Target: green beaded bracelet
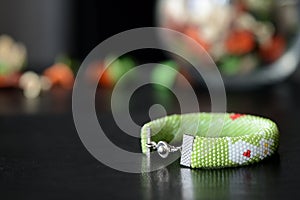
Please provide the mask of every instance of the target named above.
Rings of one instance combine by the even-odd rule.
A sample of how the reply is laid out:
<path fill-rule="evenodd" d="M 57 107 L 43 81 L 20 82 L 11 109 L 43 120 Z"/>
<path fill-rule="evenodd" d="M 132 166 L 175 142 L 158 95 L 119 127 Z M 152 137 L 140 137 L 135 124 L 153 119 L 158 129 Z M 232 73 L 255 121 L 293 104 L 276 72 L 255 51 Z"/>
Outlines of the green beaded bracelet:
<path fill-rule="evenodd" d="M 216 113 L 190 113 L 192 114 L 173 115 L 158 119 L 150 122 L 144 125 L 141 130 L 141 142 L 142 152 L 145 154 L 151 150 L 156 150 L 161 157 L 166 158 L 170 152 L 181 150 L 181 157 L 180 164 L 192 168 L 220 168 L 240 166 L 258 162 L 271 155 L 276 151 L 279 145 L 279 134 L 277 126 L 273 121 L 260 117 L 250 115 L 229 113 L 224 114 Z M 218 134 L 208 134 L 210 127 L 221 126 Z M 175 143 L 182 142 L 181 147 L 176 147 L 169 144 L 170 142 Z M 218 119 L 217 123 L 213 120 Z M 219 122 L 221 118 L 223 123 Z"/>

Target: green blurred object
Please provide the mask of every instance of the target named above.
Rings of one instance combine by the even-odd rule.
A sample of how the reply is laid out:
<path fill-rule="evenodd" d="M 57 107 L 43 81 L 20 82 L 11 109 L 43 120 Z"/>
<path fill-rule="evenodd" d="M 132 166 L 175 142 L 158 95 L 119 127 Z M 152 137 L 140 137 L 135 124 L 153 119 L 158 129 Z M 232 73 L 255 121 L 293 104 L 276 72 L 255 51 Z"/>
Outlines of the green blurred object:
<path fill-rule="evenodd" d="M 8 67 L 6 63 L 2 61 L 0 61 L 0 76 L 8 74 Z"/>
<path fill-rule="evenodd" d="M 173 86 L 176 80 L 176 79 L 178 72 L 178 68 L 179 68 L 176 62 L 172 60 L 168 61 L 166 61 L 161 64 L 161 65 L 157 65 L 152 72 L 151 77 L 152 82 L 156 84 L 166 86 L 164 87 L 159 87 L 156 85 L 154 85 L 155 89 L 161 89 L 166 87 L 168 88 Z M 163 65 L 166 67 L 164 67 L 160 66 Z"/>
<path fill-rule="evenodd" d="M 115 83 L 125 74 L 131 69 L 135 66 L 135 62 L 131 57 L 125 56 L 127 57 L 122 57 L 117 59 L 107 68 L 109 76 L 113 82 L 114 83 Z"/>
<path fill-rule="evenodd" d="M 224 58 L 222 62 L 219 67 L 220 67 L 221 70 L 225 75 L 230 76 L 238 74 L 238 73 L 240 69 L 239 65 L 240 67 L 241 58 L 236 56 L 231 56 Z"/>

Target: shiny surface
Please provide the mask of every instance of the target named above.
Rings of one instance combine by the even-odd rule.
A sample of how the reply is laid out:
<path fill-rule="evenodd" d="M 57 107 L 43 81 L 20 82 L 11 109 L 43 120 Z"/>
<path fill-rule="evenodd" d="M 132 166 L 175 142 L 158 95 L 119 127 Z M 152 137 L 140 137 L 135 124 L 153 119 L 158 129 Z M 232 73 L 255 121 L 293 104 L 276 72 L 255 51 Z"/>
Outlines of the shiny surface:
<path fill-rule="evenodd" d="M 100 163 L 89 154 L 80 141 L 73 123 L 71 111 L 71 94 L 56 90 L 44 94 L 41 98 L 31 101 L 23 98 L 21 91 L 11 90 L 0 90 L 0 190 L 2 199 L 86 199 L 90 198 L 99 199 L 254 199 L 299 199 L 300 174 L 299 170 L 300 164 L 300 138 L 299 134 L 300 104 L 299 84 L 288 82 L 281 85 L 247 93 L 228 93 L 228 111 L 237 112 L 243 112 L 271 118 L 278 124 L 281 134 L 279 151 L 276 155 L 258 164 L 246 167 L 217 170 L 193 170 L 179 166 L 179 160 L 168 167 L 152 173 L 142 174 L 127 174 L 110 169 Z M 139 140 L 123 134 L 114 124 L 107 106 L 107 97 L 99 94 L 97 98 L 97 111 L 102 115 L 98 117 L 108 136 L 114 143 L 125 149 L 132 151 L 140 151 Z M 140 90 L 135 96 L 130 107 L 132 116 L 137 123 L 142 124 L 150 118 L 145 114 L 150 105 L 158 102 L 153 98 L 153 93 Z M 204 91 L 199 90 L 200 107 L 202 111 L 209 111 L 210 105 L 208 96 Z M 168 113 L 174 113 L 178 110 L 176 102 L 171 95 L 168 100 L 164 99 Z"/>

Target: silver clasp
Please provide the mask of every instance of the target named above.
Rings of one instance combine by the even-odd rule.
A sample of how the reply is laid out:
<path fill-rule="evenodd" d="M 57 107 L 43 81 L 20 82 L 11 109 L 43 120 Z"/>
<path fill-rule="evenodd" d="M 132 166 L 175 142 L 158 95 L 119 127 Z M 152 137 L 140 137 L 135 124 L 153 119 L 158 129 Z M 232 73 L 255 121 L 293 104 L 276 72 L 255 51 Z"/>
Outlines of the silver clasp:
<path fill-rule="evenodd" d="M 158 143 L 151 141 L 151 142 L 146 144 L 148 148 L 153 149 L 151 150 L 156 150 L 159 155 L 163 158 L 169 157 L 168 156 L 171 151 L 172 152 L 180 151 L 181 150 L 181 146 L 177 147 L 171 145 L 164 141 L 159 141 Z"/>
<path fill-rule="evenodd" d="M 186 134 L 183 134 L 182 145 L 177 147 L 171 145 L 164 141 L 160 141 L 157 143 L 153 141 L 151 141 L 151 130 L 149 126 L 147 129 L 147 141 L 146 145 L 148 148 L 148 150 L 147 154 L 150 158 L 150 154 L 151 150 L 156 150 L 159 155 L 163 158 L 167 158 L 170 152 L 175 152 L 180 150 L 181 154 L 180 164 L 184 166 L 189 167 L 191 166 L 191 159 L 192 155 L 195 136 Z"/>
<path fill-rule="evenodd" d="M 151 141 L 151 130 L 152 129 L 148 128 L 147 133 L 147 141 L 146 146 L 147 146 L 149 150 L 156 150 L 159 155 L 163 158 L 164 158 L 168 157 L 169 153 L 179 151 L 181 151 L 181 146 L 177 147 L 171 145 L 164 141 L 160 141 L 157 143 L 153 141 Z"/>

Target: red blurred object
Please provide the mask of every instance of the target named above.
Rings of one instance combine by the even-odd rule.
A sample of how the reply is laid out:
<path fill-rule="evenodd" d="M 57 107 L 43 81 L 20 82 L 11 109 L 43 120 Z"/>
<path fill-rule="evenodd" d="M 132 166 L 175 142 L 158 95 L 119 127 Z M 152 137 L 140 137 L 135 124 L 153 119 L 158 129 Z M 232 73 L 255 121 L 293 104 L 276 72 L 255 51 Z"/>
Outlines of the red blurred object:
<path fill-rule="evenodd" d="M 280 36 L 275 36 L 270 42 L 262 46 L 261 46 L 260 50 L 260 54 L 264 61 L 268 62 L 272 62 L 276 60 L 282 55 L 283 55 L 284 51 L 285 51 L 286 43 L 284 38 Z"/>
<path fill-rule="evenodd" d="M 231 54 L 238 55 L 240 55 L 248 53 L 254 49 L 255 47 L 255 42 L 253 34 L 251 32 L 244 30 L 236 30 L 232 32 L 231 32 L 225 43 L 227 51 Z"/>
<path fill-rule="evenodd" d="M 14 73 L 14 74 L 3 76 L 2 74 L 0 77 L 0 88 L 14 87 L 18 87 L 19 80 L 21 75 L 19 74 L 21 73 Z"/>
<path fill-rule="evenodd" d="M 56 63 L 44 71 L 44 75 L 50 80 L 53 85 L 57 85 L 61 86 L 66 89 L 71 89 L 73 86 L 74 80 L 74 76 L 72 70 L 66 64 L 60 63 Z"/>
<path fill-rule="evenodd" d="M 104 63 L 102 62 L 99 62 L 92 64 L 89 68 L 87 76 L 89 77 L 87 78 L 93 82 L 99 82 L 100 85 L 106 87 L 110 88 L 109 87 L 113 86 L 114 82 L 111 77 L 107 69 L 104 69 Z M 100 81 L 99 79 L 100 77 Z"/>
<path fill-rule="evenodd" d="M 107 69 L 102 69 L 103 72 L 99 82 L 102 86 L 108 87 L 112 87 L 114 84 L 114 82 L 111 77 L 110 74 L 109 74 Z"/>

